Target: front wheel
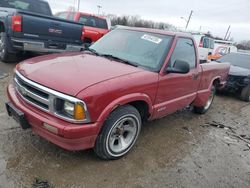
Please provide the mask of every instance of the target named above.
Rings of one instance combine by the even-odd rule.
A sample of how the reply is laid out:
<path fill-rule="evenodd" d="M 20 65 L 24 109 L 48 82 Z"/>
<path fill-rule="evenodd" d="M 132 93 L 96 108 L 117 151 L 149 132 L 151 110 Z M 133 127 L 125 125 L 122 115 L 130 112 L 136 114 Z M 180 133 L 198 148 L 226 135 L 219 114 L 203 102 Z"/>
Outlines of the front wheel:
<path fill-rule="evenodd" d="M 142 123 L 140 114 L 137 109 L 130 105 L 126 105 L 118 108 L 114 111 L 113 111 L 105 122 L 101 132 L 98 137 L 95 146 L 94 150 L 97 155 L 101 158 L 107 160 L 113 160 L 121 158 L 129 152 L 136 142 L 141 130 Z"/>
<path fill-rule="evenodd" d="M 195 113 L 200 114 L 205 114 L 210 108 L 213 102 L 215 96 L 215 92 L 216 92 L 215 86 L 212 86 L 211 90 L 210 91 L 210 95 L 208 100 L 205 106 L 201 107 L 194 106 L 193 109 Z"/>

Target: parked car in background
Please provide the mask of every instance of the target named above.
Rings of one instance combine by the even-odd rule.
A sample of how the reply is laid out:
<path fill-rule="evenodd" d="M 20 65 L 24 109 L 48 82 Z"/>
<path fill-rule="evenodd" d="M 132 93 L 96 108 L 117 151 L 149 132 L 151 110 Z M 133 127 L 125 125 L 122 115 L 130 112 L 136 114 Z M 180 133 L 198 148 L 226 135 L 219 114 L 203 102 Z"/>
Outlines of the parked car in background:
<path fill-rule="evenodd" d="M 205 63 L 210 59 L 209 56 L 211 56 L 214 50 L 214 39 L 205 35 L 205 34 L 196 33 L 192 33 L 193 36 L 195 40 L 198 47 L 199 54 L 199 58 L 201 63 Z"/>
<path fill-rule="evenodd" d="M 230 69 L 229 76 L 227 81 L 226 86 L 223 90 L 229 92 L 240 94 L 242 100 L 249 102 L 250 102 L 250 54 L 244 53 L 230 53 L 218 59 L 217 62 L 221 63 L 222 62 L 227 62 L 231 64 Z"/>
<path fill-rule="evenodd" d="M 200 65 L 195 42 L 191 34 L 175 33 L 159 30 L 132 28 L 116 29 L 107 34 L 88 49 L 80 53 L 72 53 L 56 54 L 34 58 L 23 62 L 17 65 L 13 83 L 8 86 L 8 95 L 11 102 L 6 104 L 7 110 L 20 124 L 24 128 L 32 128 L 34 132 L 55 144 L 68 150 L 81 150 L 93 148 L 98 156 L 103 159 L 117 159 L 128 153 L 134 145 L 139 135 L 144 121 L 151 120 L 163 117 L 187 106 L 192 105 L 195 113 L 205 114 L 212 105 L 216 88 L 224 87 L 229 71 L 229 64 L 208 63 Z"/>
<path fill-rule="evenodd" d="M 5 62 L 9 62 L 15 60 L 15 56 L 20 52 L 29 51 L 39 53 L 61 52 L 66 51 L 80 51 L 82 47 L 83 41 L 83 27 L 81 24 L 70 21 L 57 18 L 53 16 L 49 5 L 46 1 L 40 0 L 1 0 L 0 3 L 0 60 Z"/>
<path fill-rule="evenodd" d="M 234 53 L 238 51 L 237 47 L 234 45 L 232 41 L 216 40 L 215 41 L 214 50 L 211 57 L 211 60 L 216 60 L 225 55 L 229 53 Z"/>
<path fill-rule="evenodd" d="M 105 17 L 95 15 L 81 12 L 75 12 L 68 11 L 64 12 L 60 12 L 55 15 L 56 16 L 65 19 L 73 21 L 80 23 L 84 25 L 84 43 L 92 44 L 90 43 L 95 42 L 98 40 L 110 31 L 111 27 L 111 23 L 109 19 Z"/>

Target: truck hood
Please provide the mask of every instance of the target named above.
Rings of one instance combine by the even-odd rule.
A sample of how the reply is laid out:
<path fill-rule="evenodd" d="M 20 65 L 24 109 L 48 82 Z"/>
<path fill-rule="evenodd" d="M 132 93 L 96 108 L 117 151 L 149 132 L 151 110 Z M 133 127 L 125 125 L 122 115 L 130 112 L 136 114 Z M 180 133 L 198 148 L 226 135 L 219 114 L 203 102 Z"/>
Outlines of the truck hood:
<path fill-rule="evenodd" d="M 232 65 L 230 67 L 230 71 L 229 75 L 236 76 L 249 76 L 250 74 L 250 69 L 245 68 Z"/>
<path fill-rule="evenodd" d="M 49 88 L 72 96 L 76 96 L 79 92 L 91 86 L 101 82 L 126 75 L 135 73 L 143 71 L 142 69 L 111 60 L 93 55 L 87 53 L 73 53 L 55 54 L 43 56 L 38 57 L 27 60 L 17 65 L 16 69 L 24 76 L 29 79 L 37 83 Z"/>

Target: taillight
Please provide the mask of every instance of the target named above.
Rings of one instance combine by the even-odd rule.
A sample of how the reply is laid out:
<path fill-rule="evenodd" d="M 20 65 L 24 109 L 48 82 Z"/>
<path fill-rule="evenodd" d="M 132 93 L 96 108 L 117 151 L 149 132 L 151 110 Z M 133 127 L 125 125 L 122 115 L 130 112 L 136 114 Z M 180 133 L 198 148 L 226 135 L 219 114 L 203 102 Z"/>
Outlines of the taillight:
<path fill-rule="evenodd" d="M 22 32 L 22 16 L 18 15 L 14 16 L 12 18 L 12 30 L 15 32 Z"/>
<path fill-rule="evenodd" d="M 81 40 L 84 40 L 85 36 L 84 38 L 85 32 L 85 30 L 83 26 L 82 29 Z"/>

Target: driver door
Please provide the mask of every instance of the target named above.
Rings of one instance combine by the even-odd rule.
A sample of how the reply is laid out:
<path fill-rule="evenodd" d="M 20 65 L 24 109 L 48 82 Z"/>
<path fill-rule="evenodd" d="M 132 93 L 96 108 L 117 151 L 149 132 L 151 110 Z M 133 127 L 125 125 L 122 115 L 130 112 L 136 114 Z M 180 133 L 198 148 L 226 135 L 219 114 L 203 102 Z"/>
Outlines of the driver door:
<path fill-rule="evenodd" d="M 187 106 L 192 103 L 196 96 L 199 84 L 199 67 L 197 67 L 197 59 L 195 47 L 193 40 L 188 38 L 178 38 L 176 46 L 168 64 L 169 67 L 173 67 L 176 60 L 180 60 L 185 61 L 190 65 L 190 72 L 186 74 L 167 73 L 159 78 L 159 87 L 156 99 L 155 117 L 158 118 L 172 113 Z"/>

